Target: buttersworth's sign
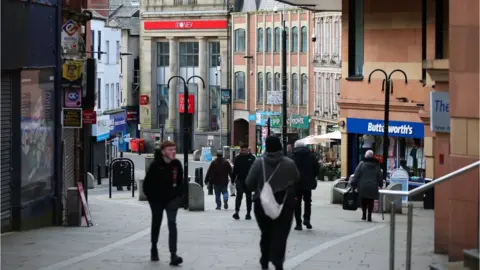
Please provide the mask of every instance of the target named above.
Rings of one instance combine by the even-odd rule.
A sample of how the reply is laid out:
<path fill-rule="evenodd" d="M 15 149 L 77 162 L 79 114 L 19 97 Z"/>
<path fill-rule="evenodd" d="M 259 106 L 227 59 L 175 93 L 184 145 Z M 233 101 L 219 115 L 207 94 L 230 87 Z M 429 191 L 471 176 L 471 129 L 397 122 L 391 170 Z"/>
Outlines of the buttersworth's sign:
<path fill-rule="evenodd" d="M 227 20 L 176 20 L 172 21 L 148 21 L 144 22 L 144 30 L 171 30 L 194 29 L 225 29 L 229 26 Z"/>

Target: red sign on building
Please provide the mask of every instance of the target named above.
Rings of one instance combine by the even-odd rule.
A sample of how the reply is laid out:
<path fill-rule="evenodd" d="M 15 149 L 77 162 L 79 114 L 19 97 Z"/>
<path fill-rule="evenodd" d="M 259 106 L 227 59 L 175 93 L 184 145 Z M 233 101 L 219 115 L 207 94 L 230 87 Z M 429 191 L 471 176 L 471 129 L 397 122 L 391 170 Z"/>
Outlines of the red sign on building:
<path fill-rule="evenodd" d="M 140 96 L 140 105 L 148 105 L 149 103 L 149 96 L 145 94 L 141 95 Z"/>
<path fill-rule="evenodd" d="M 194 95 L 189 94 L 188 99 L 188 112 L 189 114 L 193 114 L 194 112 Z M 184 113 L 184 106 L 185 96 L 184 94 L 180 94 L 179 97 L 179 108 L 178 108 L 180 113 Z"/>
<path fill-rule="evenodd" d="M 92 110 L 83 110 L 83 114 L 82 118 L 83 120 L 83 124 L 96 124 L 96 111 Z"/>
<path fill-rule="evenodd" d="M 144 30 L 168 30 L 189 29 L 225 29 L 229 26 L 227 20 L 181 20 L 177 21 L 148 21 L 144 22 Z"/>

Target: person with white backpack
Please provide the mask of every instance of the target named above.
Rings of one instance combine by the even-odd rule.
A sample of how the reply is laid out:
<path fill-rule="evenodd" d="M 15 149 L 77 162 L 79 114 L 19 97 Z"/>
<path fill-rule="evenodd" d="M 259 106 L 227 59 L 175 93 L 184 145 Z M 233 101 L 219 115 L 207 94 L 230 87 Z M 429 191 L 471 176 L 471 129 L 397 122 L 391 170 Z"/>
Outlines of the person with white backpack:
<path fill-rule="evenodd" d="M 248 189 L 255 192 L 253 197 L 254 205 L 254 213 L 259 227 L 261 231 L 260 248 L 261 254 L 260 262 L 262 269 L 268 269 L 269 262 L 272 262 L 276 270 L 284 270 L 283 265 L 285 258 L 287 240 L 291 229 L 295 206 L 295 196 L 296 192 L 295 188 L 298 184 L 300 180 L 300 175 L 294 162 L 289 158 L 284 156 L 282 152 L 282 145 L 278 137 L 270 136 L 265 139 L 266 150 L 265 154 L 254 162 L 246 179 L 246 185 Z"/>

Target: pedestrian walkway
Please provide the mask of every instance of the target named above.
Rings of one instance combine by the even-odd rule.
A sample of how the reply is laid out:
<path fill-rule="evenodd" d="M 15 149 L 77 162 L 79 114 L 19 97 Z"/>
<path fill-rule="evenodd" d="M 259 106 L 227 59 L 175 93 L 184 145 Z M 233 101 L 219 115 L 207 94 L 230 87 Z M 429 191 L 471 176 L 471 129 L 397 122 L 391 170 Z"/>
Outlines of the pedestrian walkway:
<path fill-rule="evenodd" d="M 48 270 L 113 269 L 117 270 L 170 269 L 168 265 L 167 228 L 162 229 L 159 242 L 160 262 L 149 262 L 149 237 L 150 211 L 147 204 L 131 198 L 129 192 L 115 192 L 112 199 L 108 199 L 107 194 L 92 190 L 89 196 L 91 210 L 95 226 L 78 228 L 49 228 L 11 234 L 2 237 L 2 269 L 20 269 L 24 270 L 37 269 Z M 375 215 L 372 223 L 360 221 L 360 213 L 343 211 L 339 205 L 329 205 L 329 190 L 331 183 L 320 182 L 318 188 L 314 192 L 314 198 L 312 222 L 314 226 L 314 230 L 292 231 L 288 243 L 286 269 L 349 269 L 366 269 L 383 270 L 388 269 L 388 214 L 384 222 L 379 215 Z M 215 210 L 214 196 L 206 196 L 206 212 L 189 212 L 181 210 L 178 216 L 179 242 L 179 254 L 184 257 L 183 269 L 201 270 L 210 269 L 259 269 L 259 231 L 254 220 L 247 221 L 243 219 L 245 212 L 240 212 L 242 219 L 238 221 L 232 219 L 234 200 L 230 202 L 230 209 L 219 211 Z M 413 261 L 412 269 L 428 269 L 429 263 L 444 259 L 433 255 L 433 211 L 415 210 L 414 224 Z M 405 260 L 405 216 L 397 216 L 397 269 L 405 269 L 400 266 Z"/>

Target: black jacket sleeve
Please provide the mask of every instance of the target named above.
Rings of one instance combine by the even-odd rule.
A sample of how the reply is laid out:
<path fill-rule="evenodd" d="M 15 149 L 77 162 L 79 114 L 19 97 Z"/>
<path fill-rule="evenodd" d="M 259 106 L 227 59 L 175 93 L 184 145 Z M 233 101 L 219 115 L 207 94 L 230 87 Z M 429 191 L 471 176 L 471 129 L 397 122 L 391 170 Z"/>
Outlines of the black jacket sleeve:
<path fill-rule="evenodd" d="M 144 179 L 143 187 L 143 191 L 148 200 L 148 198 L 151 193 L 150 191 L 152 190 L 152 182 L 155 181 L 156 175 L 156 169 L 157 165 L 155 159 L 150 165 L 147 171 L 146 175 Z"/>
<path fill-rule="evenodd" d="M 176 190 L 180 191 L 176 195 L 179 197 L 183 196 L 185 189 L 188 188 L 188 183 L 184 183 L 183 178 L 184 180 L 184 174 L 183 167 L 180 161 L 176 160 L 177 165 L 178 169 L 177 176 L 177 185 L 178 189 Z"/>
<path fill-rule="evenodd" d="M 239 159 L 237 159 L 239 158 L 235 159 L 234 163 L 233 170 L 231 177 L 231 182 L 234 183 L 236 178 L 238 177 L 240 167 L 239 169 Z"/>

